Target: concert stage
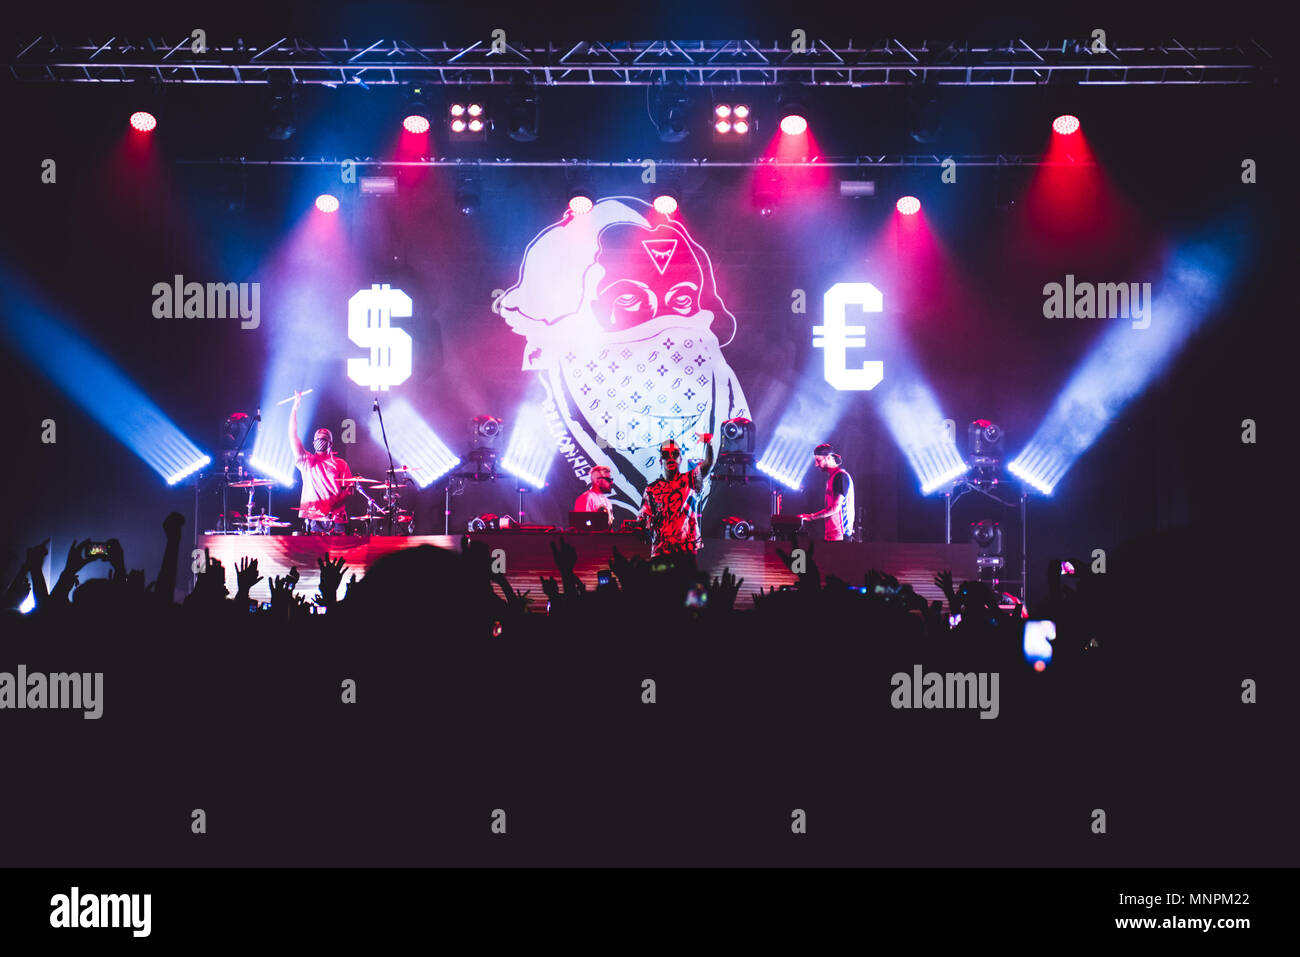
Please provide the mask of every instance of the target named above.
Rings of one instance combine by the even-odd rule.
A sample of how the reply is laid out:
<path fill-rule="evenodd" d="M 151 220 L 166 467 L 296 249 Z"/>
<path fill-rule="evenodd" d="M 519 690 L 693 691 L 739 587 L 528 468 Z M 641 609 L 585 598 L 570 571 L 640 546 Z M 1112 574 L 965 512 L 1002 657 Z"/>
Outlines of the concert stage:
<path fill-rule="evenodd" d="M 225 567 L 229 590 L 235 592 L 235 567 L 242 557 L 256 558 L 263 580 L 252 589 L 251 598 L 269 601 L 269 580 L 296 566 L 301 576 L 296 592 L 314 597 L 319 587 L 318 559 L 344 557 L 348 563 L 340 598 L 352 573 L 361 579 L 370 565 L 391 552 L 422 545 L 459 550 L 462 536 L 411 536 L 407 537 L 199 535 L 196 547 L 204 548 Z M 923 543 L 833 543 L 814 541 L 811 557 L 824 577 L 831 574 L 851 584 L 861 584 L 865 571 L 875 568 L 892 575 L 928 599 L 939 600 L 944 596 L 931 582 L 936 572 L 949 568 L 957 581 L 976 578 L 976 546 Z M 484 532 L 466 536 L 505 553 L 506 576 L 515 591 L 531 590 L 535 610 L 545 608 L 539 576 L 559 577 L 550 546 L 561 537 L 577 551 L 576 573 L 591 590 L 597 586 L 597 571 L 606 568 L 616 546 L 624 555 L 649 557 L 649 546 L 635 535 L 614 533 L 585 533 Z M 707 539 L 699 557 L 700 567 L 715 577 L 726 567 L 745 582 L 737 599 L 737 607 L 753 607 L 753 592 L 795 583 L 795 576 L 784 566 L 776 550 L 790 551 L 791 543 Z M 800 536 L 800 546 L 807 547 L 806 537 Z"/>

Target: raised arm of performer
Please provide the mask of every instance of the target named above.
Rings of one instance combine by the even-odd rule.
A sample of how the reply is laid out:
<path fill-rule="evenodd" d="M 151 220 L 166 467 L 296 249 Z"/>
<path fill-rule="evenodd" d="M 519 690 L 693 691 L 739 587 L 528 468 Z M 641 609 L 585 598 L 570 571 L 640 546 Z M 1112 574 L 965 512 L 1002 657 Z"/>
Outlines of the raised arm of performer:
<path fill-rule="evenodd" d="M 701 479 L 708 475 L 714 463 L 714 451 L 712 443 L 713 435 L 710 433 L 697 433 L 697 437 L 705 446 L 705 453 L 703 461 L 699 464 L 699 472 Z"/>

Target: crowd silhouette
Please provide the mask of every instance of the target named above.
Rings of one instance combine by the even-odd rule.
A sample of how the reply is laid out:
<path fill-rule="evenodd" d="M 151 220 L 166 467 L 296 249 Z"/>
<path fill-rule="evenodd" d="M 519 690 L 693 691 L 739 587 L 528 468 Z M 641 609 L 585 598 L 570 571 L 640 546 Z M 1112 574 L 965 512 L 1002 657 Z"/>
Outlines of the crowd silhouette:
<path fill-rule="evenodd" d="M 631 635 L 661 633 L 667 628 L 702 632 L 739 629 L 752 634 L 796 635 L 828 627 L 903 639 L 986 639 L 1018 651 L 1024 610 L 978 580 L 956 583 L 948 570 L 933 579 L 946 601 L 930 601 L 885 572 L 869 570 L 860 585 L 821 575 L 811 546 L 796 574 L 790 553 L 777 551 L 791 572 L 791 585 L 754 594 L 752 609 L 735 607 L 745 583 L 727 570 L 712 579 L 698 569 L 693 556 L 629 557 L 613 547 L 607 584 L 592 589 L 575 574 L 576 550 L 561 538 L 551 544 L 557 574 L 541 577 L 537 588 L 516 593 L 504 574 L 495 573 L 488 547 L 463 537 L 459 552 L 424 545 L 392 553 L 375 563 L 360 581 L 341 558 L 319 560 L 319 590 L 310 595 L 298 590 L 299 570 L 269 579 L 270 603 L 253 601 L 249 593 L 263 578 L 256 559 L 244 558 L 231 570 L 207 556 L 182 602 L 176 600 L 184 516 L 173 512 L 164 520 L 165 550 L 156 579 L 147 585 L 143 569 L 128 569 L 120 542 L 114 539 L 94 549 L 89 541 L 73 541 L 58 579 L 50 588 L 42 572 L 48 541 L 29 548 L 3 597 L 9 622 L 26 621 L 30 627 L 94 618 L 127 629 L 163 620 L 208 623 L 254 621 L 281 629 L 341 627 L 366 623 L 418 623 L 421 634 L 537 634 L 600 631 Z M 1064 634 L 1084 635 L 1087 619 L 1075 589 L 1064 586 L 1057 562 L 1050 562 L 1047 599 L 1036 606 L 1034 618 L 1053 618 Z M 80 572 L 97 559 L 109 564 L 108 576 L 80 581 Z M 27 616 L 17 613 L 24 601 L 31 605 Z"/>

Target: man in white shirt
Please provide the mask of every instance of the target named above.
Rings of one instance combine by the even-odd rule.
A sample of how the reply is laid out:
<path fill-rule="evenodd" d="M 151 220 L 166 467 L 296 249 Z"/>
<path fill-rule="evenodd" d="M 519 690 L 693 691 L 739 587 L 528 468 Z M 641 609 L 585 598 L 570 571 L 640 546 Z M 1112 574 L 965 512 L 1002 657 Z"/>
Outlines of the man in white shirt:
<path fill-rule="evenodd" d="M 579 495 L 574 504 L 573 511 L 580 512 L 590 512 L 605 511 L 609 517 L 609 528 L 614 528 L 614 515 L 612 505 L 608 497 L 613 488 L 612 474 L 609 467 L 597 465 L 591 469 L 588 476 L 591 483 L 590 489 Z"/>

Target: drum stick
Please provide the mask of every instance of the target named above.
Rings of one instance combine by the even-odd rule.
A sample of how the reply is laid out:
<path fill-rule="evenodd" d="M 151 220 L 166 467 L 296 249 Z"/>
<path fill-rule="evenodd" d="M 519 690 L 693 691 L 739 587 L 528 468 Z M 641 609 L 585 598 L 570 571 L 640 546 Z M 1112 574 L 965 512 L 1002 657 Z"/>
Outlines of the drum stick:
<path fill-rule="evenodd" d="M 295 396 L 291 396 L 276 403 L 277 406 L 283 405 L 293 401 Z M 305 395 L 309 394 L 314 390 L 308 389 L 301 393 L 301 395 Z"/>

